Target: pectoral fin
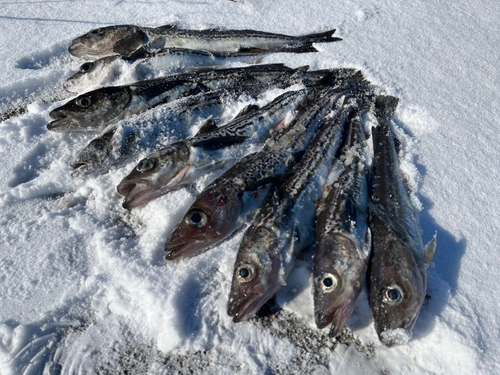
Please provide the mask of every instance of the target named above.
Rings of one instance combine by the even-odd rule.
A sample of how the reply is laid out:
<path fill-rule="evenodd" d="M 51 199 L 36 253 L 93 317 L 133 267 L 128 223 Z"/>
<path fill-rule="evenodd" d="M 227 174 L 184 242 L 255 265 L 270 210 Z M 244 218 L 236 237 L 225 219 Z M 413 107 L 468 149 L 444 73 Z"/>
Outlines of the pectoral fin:
<path fill-rule="evenodd" d="M 435 251 L 437 243 L 437 231 L 436 231 L 432 239 L 425 245 L 423 253 L 423 260 L 427 267 L 431 264 Z"/>

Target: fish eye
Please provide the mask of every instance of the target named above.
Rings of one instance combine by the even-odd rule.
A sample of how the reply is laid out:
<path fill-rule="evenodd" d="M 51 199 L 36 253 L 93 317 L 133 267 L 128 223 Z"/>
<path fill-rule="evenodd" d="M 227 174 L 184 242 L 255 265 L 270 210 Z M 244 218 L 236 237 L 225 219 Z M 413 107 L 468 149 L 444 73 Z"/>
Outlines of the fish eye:
<path fill-rule="evenodd" d="M 87 96 L 83 96 L 85 97 L 78 98 L 76 101 L 76 105 L 82 108 L 86 108 L 90 106 L 92 103 L 91 98 Z"/>
<path fill-rule="evenodd" d="M 236 269 L 235 274 L 237 278 L 241 283 L 245 283 L 249 282 L 253 280 L 256 274 L 256 271 L 253 265 L 249 264 L 243 264 Z"/>
<path fill-rule="evenodd" d="M 187 224 L 193 227 L 200 228 L 204 227 L 208 222 L 208 217 L 205 212 L 202 211 L 197 209 L 193 209 L 186 214 L 185 220 Z"/>
<path fill-rule="evenodd" d="M 403 301 L 404 295 L 403 291 L 401 287 L 397 285 L 392 285 L 385 287 L 382 291 L 382 301 L 387 304 L 393 306 L 397 305 Z"/>
<path fill-rule="evenodd" d="M 339 282 L 339 277 L 331 273 L 324 273 L 320 279 L 319 284 L 323 292 L 331 292 L 337 289 Z"/>
<path fill-rule="evenodd" d="M 85 73 L 89 72 L 90 71 L 94 68 L 95 64 L 94 62 L 86 62 L 80 66 L 80 72 Z"/>
<path fill-rule="evenodd" d="M 155 164 L 154 160 L 148 159 L 144 159 L 137 165 L 136 170 L 140 172 L 146 172 L 154 168 Z"/>
<path fill-rule="evenodd" d="M 102 152 L 105 148 L 105 144 L 100 140 L 95 140 L 91 142 L 92 147 L 95 151 Z"/>

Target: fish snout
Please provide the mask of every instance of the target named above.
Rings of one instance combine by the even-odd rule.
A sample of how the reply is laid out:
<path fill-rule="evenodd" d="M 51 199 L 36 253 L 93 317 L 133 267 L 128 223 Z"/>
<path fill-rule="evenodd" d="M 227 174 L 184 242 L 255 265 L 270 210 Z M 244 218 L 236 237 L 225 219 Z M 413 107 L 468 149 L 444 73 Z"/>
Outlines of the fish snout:
<path fill-rule="evenodd" d="M 63 111 L 57 109 L 50 112 L 49 115 L 54 121 L 52 121 L 47 125 L 47 129 L 52 131 L 61 132 L 73 132 L 75 128 L 78 128 L 78 122 L 73 118 L 69 116 Z"/>
<path fill-rule="evenodd" d="M 126 177 L 120 183 L 117 187 L 117 192 L 126 197 L 125 198 L 122 207 L 126 209 L 130 209 L 138 207 L 148 202 L 157 196 L 154 192 L 152 188 L 152 181 L 149 179 L 141 179 L 130 177 Z"/>
<path fill-rule="evenodd" d="M 408 329 L 400 328 L 395 329 L 391 329 L 384 331 L 379 334 L 379 338 L 382 343 L 386 346 L 390 347 L 400 345 L 404 345 L 408 343 L 412 336 L 412 331 Z"/>

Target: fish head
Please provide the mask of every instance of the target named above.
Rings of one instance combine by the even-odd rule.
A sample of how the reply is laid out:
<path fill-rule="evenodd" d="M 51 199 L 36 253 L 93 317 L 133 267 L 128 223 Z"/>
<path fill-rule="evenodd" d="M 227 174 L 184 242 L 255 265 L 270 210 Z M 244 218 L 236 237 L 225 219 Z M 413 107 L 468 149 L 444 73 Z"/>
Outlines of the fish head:
<path fill-rule="evenodd" d="M 215 185 L 205 190 L 200 194 L 171 234 L 165 245 L 165 250 L 167 253 L 165 260 L 176 260 L 191 257 L 199 254 L 220 241 L 225 238 L 236 229 L 239 215 L 241 211 L 242 205 L 241 193 L 229 184 L 224 184 L 220 185 Z"/>
<path fill-rule="evenodd" d="M 114 25 L 116 26 L 111 26 L 94 29 L 83 35 L 74 39 L 68 50 L 70 54 L 79 57 L 93 59 L 107 56 L 115 54 L 113 47 L 115 43 L 124 38 L 135 33 L 140 29 L 135 26 L 129 25 Z"/>
<path fill-rule="evenodd" d="M 112 129 L 101 136 L 91 141 L 83 150 L 79 152 L 75 159 L 70 164 L 71 167 L 80 174 L 87 174 L 97 168 L 102 167 L 107 163 L 112 151 L 112 143 L 113 135 L 117 129 Z"/>
<path fill-rule="evenodd" d="M 167 192 L 183 186 L 182 181 L 189 167 L 191 153 L 185 142 L 177 142 L 141 160 L 130 174 L 123 179 L 117 187 L 118 192 L 125 197 L 123 207 L 127 209 L 138 207 Z"/>
<path fill-rule="evenodd" d="M 93 61 L 89 61 L 84 63 L 80 66 L 79 71 L 67 79 L 63 86 L 67 91 L 75 93 L 80 92 L 86 88 L 100 84 L 108 75 L 112 73 L 108 66 L 121 57 L 117 55 L 115 56 L 109 56 Z"/>
<path fill-rule="evenodd" d="M 376 331 L 382 343 L 389 346 L 406 344 L 412 338 L 412 331 L 425 298 L 426 288 L 426 280 L 425 275 L 417 264 L 411 261 L 407 261 L 404 257 L 392 256 L 383 258 L 380 262 L 372 262 L 370 269 L 370 303 Z M 413 253 L 406 243 L 397 239 L 386 241 L 385 246 L 392 248 L 387 251 L 391 254 L 410 254 L 413 258 Z"/>
<path fill-rule="evenodd" d="M 60 132 L 76 132 L 80 131 L 85 132 L 102 130 L 109 124 L 115 121 L 129 103 L 132 97 L 130 91 L 125 87 L 109 87 L 96 90 L 83 94 L 61 106 L 51 111 L 48 115 L 54 120 L 46 126 L 50 130 Z"/>
<path fill-rule="evenodd" d="M 314 308 L 316 325 L 321 329 L 332 323 L 330 335 L 334 337 L 338 335 L 352 312 L 356 301 L 361 291 L 366 269 L 366 259 L 353 238 L 348 234 L 337 232 L 322 236 L 315 247 L 313 272 L 314 288 Z"/>
<path fill-rule="evenodd" d="M 279 254 L 276 250 L 277 239 L 275 233 L 267 227 L 263 226 L 252 226 L 246 232 L 240 246 L 235 264 L 230 293 L 227 308 L 228 315 L 233 317 L 233 322 L 238 322 L 246 320 L 253 317 L 264 304 L 273 296 L 280 286 L 280 259 Z"/>

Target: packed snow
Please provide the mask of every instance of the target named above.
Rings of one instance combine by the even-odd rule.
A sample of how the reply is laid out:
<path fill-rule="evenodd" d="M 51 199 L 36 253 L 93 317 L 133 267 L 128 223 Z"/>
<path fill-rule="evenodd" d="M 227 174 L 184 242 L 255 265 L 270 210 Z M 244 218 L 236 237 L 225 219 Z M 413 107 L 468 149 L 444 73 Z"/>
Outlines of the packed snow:
<path fill-rule="evenodd" d="M 247 374 L 313 373 L 318 374 L 499 374 L 500 305 L 496 294 L 500 257 L 495 240 L 500 223 L 500 148 L 497 141 L 500 81 L 500 3 L 492 0 L 413 2 L 367 0 L 357 6 L 349 1 L 246 0 L 164 1 L 22 1 L 2 2 L 0 9 L 0 56 L 3 68 L 0 74 L 0 320 L 0 374 L 242 373 Z M 73 96 L 62 89 L 62 83 L 84 63 L 66 52 L 72 39 L 96 27 L 118 24 L 131 24 L 154 27 L 174 22 L 183 28 L 251 29 L 294 35 L 313 33 L 336 28 L 341 42 L 317 45 L 318 53 L 268 55 L 262 63 L 282 62 L 293 68 L 308 64 L 313 69 L 348 67 L 358 69 L 387 94 L 400 98 L 393 125 L 402 142 L 401 167 L 419 211 L 425 244 L 438 231 L 437 251 L 428 272 L 428 294 L 410 342 L 389 349 L 378 341 L 364 289 L 344 332 L 336 339 L 328 338 L 328 329 L 318 330 L 314 323 L 309 258 L 303 258 L 263 317 L 236 324 L 225 314 L 235 256 L 242 232 L 202 255 L 182 262 L 164 264 L 164 242 L 194 199 L 188 188 L 173 192 L 129 212 L 123 209 L 115 186 L 133 169 L 135 162 L 104 175 L 85 179 L 72 178 L 69 163 L 93 136 L 48 132 L 49 112 Z"/>

